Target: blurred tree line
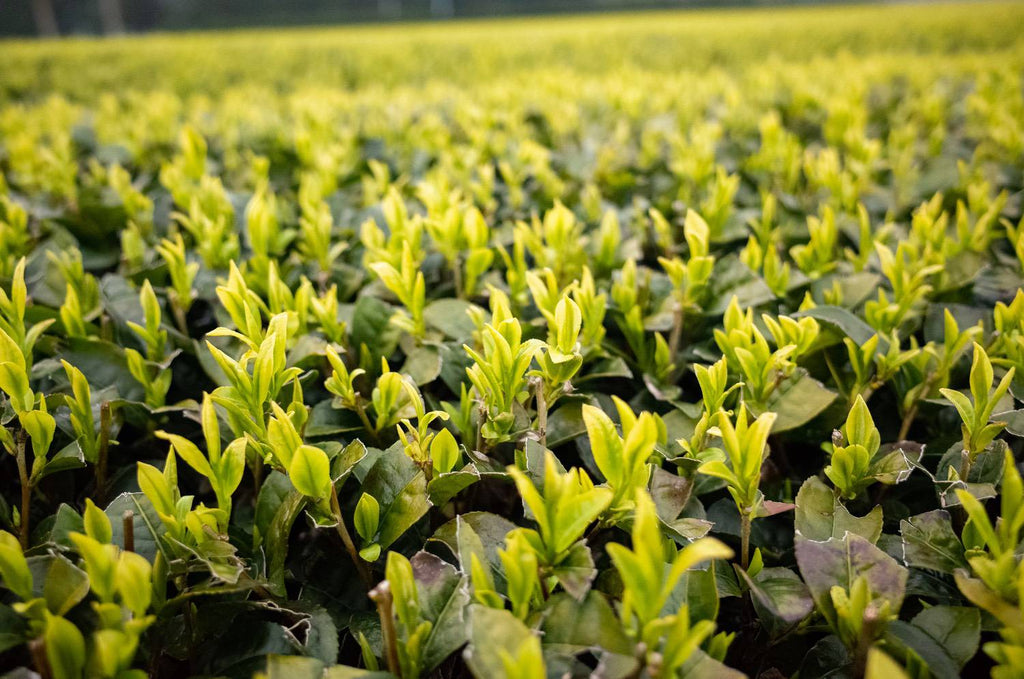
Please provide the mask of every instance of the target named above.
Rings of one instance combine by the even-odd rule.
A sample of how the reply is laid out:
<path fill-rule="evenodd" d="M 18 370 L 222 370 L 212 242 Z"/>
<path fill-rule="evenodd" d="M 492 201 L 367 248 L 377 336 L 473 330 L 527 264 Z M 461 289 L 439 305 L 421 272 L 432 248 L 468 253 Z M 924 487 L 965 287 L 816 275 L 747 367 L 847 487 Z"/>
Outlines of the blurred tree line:
<path fill-rule="evenodd" d="M 524 15 L 562 12 L 733 5 L 778 4 L 778 0 L 0 0 L 0 36 L 13 36 L 87 34 L 111 34 L 157 30 L 207 29 L 233 27 L 435 19 L 505 15 Z"/>

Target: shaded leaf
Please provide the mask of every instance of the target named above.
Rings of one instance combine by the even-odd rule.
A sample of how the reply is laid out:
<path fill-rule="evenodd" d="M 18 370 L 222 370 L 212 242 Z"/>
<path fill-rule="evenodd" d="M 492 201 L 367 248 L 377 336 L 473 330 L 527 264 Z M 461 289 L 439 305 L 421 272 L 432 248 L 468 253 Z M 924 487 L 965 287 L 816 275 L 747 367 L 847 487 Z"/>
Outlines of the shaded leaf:
<path fill-rule="evenodd" d="M 422 611 L 425 617 L 433 623 L 431 630 L 424 643 L 422 661 L 426 671 L 431 671 L 468 640 L 464 615 L 470 602 L 468 581 L 453 567 L 434 555 L 420 551 L 411 560 Z"/>
<path fill-rule="evenodd" d="M 442 332 L 449 338 L 455 340 L 464 340 L 470 338 L 475 330 L 475 326 L 469 313 L 469 309 L 477 309 L 481 312 L 485 311 L 479 307 L 465 300 L 454 298 L 445 298 L 432 301 L 425 306 L 423 311 L 426 324 L 431 327 Z"/>
<path fill-rule="evenodd" d="M 470 464 L 460 470 L 438 475 L 427 484 L 427 492 L 431 505 L 441 507 L 463 490 L 480 480 L 480 475 L 475 466 Z"/>
<path fill-rule="evenodd" d="M 496 574 L 501 574 L 503 570 L 496 550 L 503 546 L 507 533 L 516 527 L 514 523 L 498 515 L 486 512 L 467 512 L 446 523 L 439 528 L 430 539 L 445 544 L 458 561 L 463 573 L 470 573 L 470 555 L 476 553 L 483 563 L 489 563 Z"/>
<path fill-rule="evenodd" d="M 401 371 L 410 377 L 418 387 L 432 382 L 440 375 L 442 367 L 442 360 L 437 346 L 422 345 L 417 347 L 408 355 Z"/>
<path fill-rule="evenodd" d="M 898 611 L 905 595 L 908 571 L 891 557 L 860 536 L 853 533 L 847 533 L 845 538 L 831 538 L 826 541 L 815 541 L 799 537 L 796 542 L 796 557 L 800 572 L 819 610 L 834 624 L 836 617 L 830 594 L 831 588 L 837 585 L 849 590 L 858 575 L 866 578 L 873 596 L 885 598 L 889 601 L 893 611 Z"/>
<path fill-rule="evenodd" d="M 808 309 L 794 314 L 796 318 L 808 317 L 813 318 L 826 328 L 832 328 L 843 336 L 848 337 L 859 346 L 870 340 L 877 332 L 861 318 L 845 308 L 826 305 L 820 305 L 812 309 Z M 884 338 L 880 337 L 877 351 L 884 353 L 888 346 L 887 342 Z"/>
<path fill-rule="evenodd" d="M 632 645 L 622 629 L 616 613 L 604 595 L 592 590 L 580 601 L 564 593 L 555 594 L 549 601 L 541 629 L 544 647 L 562 652 L 574 654 L 588 649 L 599 650 L 625 656 L 633 654 Z"/>
<path fill-rule="evenodd" d="M 426 514 L 431 505 L 427 495 L 426 480 L 422 472 L 398 447 L 394 446 L 379 457 L 364 479 L 362 490 L 376 498 L 381 508 L 379 543 L 384 550 L 388 547 Z"/>
<path fill-rule="evenodd" d="M 6 605 L 0 603 L 0 653 L 25 643 L 26 639 L 27 631 L 25 623 L 21 616 L 16 613 L 13 609 Z"/>
<path fill-rule="evenodd" d="M 105 511 L 111 523 L 113 544 L 124 547 L 124 516 L 126 511 L 131 511 L 135 552 L 143 556 L 152 563 L 158 551 L 163 551 L 160 541 L 166 530 L 159 516 L 147 497 L 141 493 L 124 493 L 113 500 L 108 506 Z"/>
<path fill-rule="evenodd" d="M 468 606 L 468 631 L 469 645 L 462 655 L 474 676 L 497 679 L 506 676 L 501 654 L 502 650 L 514 657 L 521 644 L 533 635 L 531 631 L 519 620 L 508 611 L 488 608 L 477 604 Z"/>
<path fill-rule="evenodd" d="M 568 552 L 551 571 L 565 590 L 576 599 L 581 600 L 589 590 L 590 586 L 597 574 L 592 554 L 585 540 L 581 540 L 572 545 Z"/>
<path fill-rule="evenodd" d="M 351 346 L 355 348 L 366 346 L 371 352 L 374 357 L 389 356 L 394 352 L 401 334 L 400 330 L 389 322 L 394 312 L 390 305 L 376 298 L 364 295 L 358 299 L 353 310 L 352 321 L 349 326 L 351 333 Z M 374 362 L 379 364 L 378 358 Z"/>
<path fill-rule="evenodd" d="M 853 679 L 852 665 L 853 659 L 846 647 L 836 635 L 829 635 L 815 644 L 806 654 L 800 667 L 799 676 L 803 679 Z"/>
<path fill-rule="evenodd" d="M 63 616 L 86 597 L 90 589 L 90 582 L 87 574 L 63 556 L 48 556 L 44 557 L 28 557 L 29 568 L 32 572 L 36 590 L 41 592 L 46 601 L 48 610 L 56 615 Z"/>
<path fill-rule="evenodd" d="M 795 516 L 795 529 L 798 534 L 810 540 L 824 541 L 830 538 L 841 538 L 848 532 L 855 533 L 875 544 L 881 534 L 883 519 L 881 506 L 875 506 L 865 517 L 856 517 L 849 513 L 834 492 L 817 477 L 811 477 L 804 482 L 797 494 Z"/>
<path fill-rule="evenodd" d="M 807 587 L 794 572 L 786 568 L 763 568 L 753 579 L 741 568 L 736 568 L 737 574 L 745 581 L 751 592 L 753 604 L 758 614 L 758 618 L 767 628 L 772 637 L 776 637 L 790 629 L 803 620 L 813 611 L 814 602 Z"/>
<path fill-rule="evenodd" d="M 886 636 L 886 641 L 897 649 L 901 647 L 908 648 L 922 658 L 932 675 L 938 679 L 959 679 L 959 668 L 940 643 L 923 630 L 911 624 L 898 620 L 890 623 Z"/>
<path fill-rule="evenodd" d="M 578 400 L 571 400 L 563 403 L 548 417 L 546 442 L 548 446 L 554 448 L 584 435 L 586 430 L 581 411 L 582 402 Z"/>
<path fill-rule="evenodd" d="M 717 618 L 719 607 L 719 594 L 717 584 L 716 564 L 713 560 L 704 569 L 692 568 L 686 571 L 681 577 L 662 610 L 662 615 L 669 615 L 678 612 L 680 605 L 685 603 L 689 608 L 691 618 L 713 620 Z"/>
<path fill-rule="evenodd" d="M 912 624 L 923 630 L 936 641 L 939 645 L 955 662 L 961 668 L 977 653 L 980 641 L 980 614 L 977 608 L 958 606 L 934 606 L 923 610 L 912 619 Z"/>
<path fill-rule="evenodd" d="M 314 405 L 310 412 L 309 420 L 306 425 L 305 432 L 306 436 L 312 438 L 335 435 L 363 430 L 363 425 L 358 415 L 353 411 L 337 409 L 332 404 L 331 400 L 323 400 Z"/>
<path fill-rule="evenodd" d="M 766 411 L 775 412 L 777 416 L 772 429 L 772 433 L 779 433 L 791 430 L 804 425 L 826 409 L 837 398 L 837 394 L 809 375 L 804 370 L 800 369 L 773 391 L 766 404 Z"/>
<path fill-rule="evenodd" d="M 963 546 L 953 529 L 949 513 L 944 510 L 934 510 L 900 521 L 900 530 L 903 543 L 904 561 L 909 566 L 934 570 L 946 573 L 952 573 L 958 568 L 966 568 L 967 564 Z"/>

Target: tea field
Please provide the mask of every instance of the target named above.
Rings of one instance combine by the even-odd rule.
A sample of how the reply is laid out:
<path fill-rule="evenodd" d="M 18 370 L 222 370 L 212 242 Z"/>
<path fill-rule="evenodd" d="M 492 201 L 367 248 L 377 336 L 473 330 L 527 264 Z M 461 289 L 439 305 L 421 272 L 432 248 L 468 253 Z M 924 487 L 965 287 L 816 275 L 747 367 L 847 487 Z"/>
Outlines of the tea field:
<path fill-rule="evenodd" d="M 159 677 L 601 679 L 1024 677 L 1024 217 L 1024 4 L 985 3 L 702 11 L 0 43 L 0 677 L 82 679 Z"/>

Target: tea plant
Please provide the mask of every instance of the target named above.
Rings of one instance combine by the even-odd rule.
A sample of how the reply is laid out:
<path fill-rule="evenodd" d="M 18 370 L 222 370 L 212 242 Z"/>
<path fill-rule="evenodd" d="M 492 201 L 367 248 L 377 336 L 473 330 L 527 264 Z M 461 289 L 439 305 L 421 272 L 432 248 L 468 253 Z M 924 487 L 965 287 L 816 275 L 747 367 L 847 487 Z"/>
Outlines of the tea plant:
<path fill-rule="evenodd" d="M 1022 10 L 1017 4 L 988 4 L 550 18 L 541 32 L 532 20 L 0 45 L 0 550 L 0 673 L 58 679 L 209 676 L 698 679 L 702 677 L 1020 677 L 1024 671 L 1021 450 L 1024 349 Z"/>

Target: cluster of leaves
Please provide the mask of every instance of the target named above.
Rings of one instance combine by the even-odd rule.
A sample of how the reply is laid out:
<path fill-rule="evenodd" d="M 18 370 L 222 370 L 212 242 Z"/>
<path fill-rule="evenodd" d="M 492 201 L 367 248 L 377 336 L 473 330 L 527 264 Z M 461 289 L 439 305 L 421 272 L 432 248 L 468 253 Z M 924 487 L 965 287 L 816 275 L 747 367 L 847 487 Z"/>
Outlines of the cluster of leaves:
<path fill-rule="evenodd" d="M 0 669 L 52 679 L 159 677 L 649 677 L 935 677 L 1024 675 L 1024 488 L 1018 461 L 1024 441 L 1024 225 L 1021 214 L 1024 132 L 1021 39 L 994 25 L 985 53 L 943 53 L 970 8 L 908 10 L 906 21 L 937 36 L 904 54 L 789 62 L 738 58 L 731 70 L 666 75 L 646 53 L 625 67 L 601 37 L 548 36 L 602 57 L 568 70 L 511 68 L 531 43 L 478 38 L 436 49 L 438 64 L 456 58 L 479 82 L 465 91 L 441 82 L 402 89 L 260 88 L 262 75 L 237 55 L 241 86 L 194 97 L 151 87 L 90 97 L 54 75 L 72 97 L 42 96 L 5 68 L 0 142 Z M 282 64 L 324 66 L 294 35 L 273 51 Z M 61 73 L 76 53 L 52 46 L 35 73 Z M 178 49 L 174 40 L 133 44 L 147 59 Z M 413 49 L 392 67 L 415 74 L 423 55 Z M 828 38 L 839 45 L 860 35 L 853 27 Z M 492 78 L 495 58 L 511 71 Z"/>

